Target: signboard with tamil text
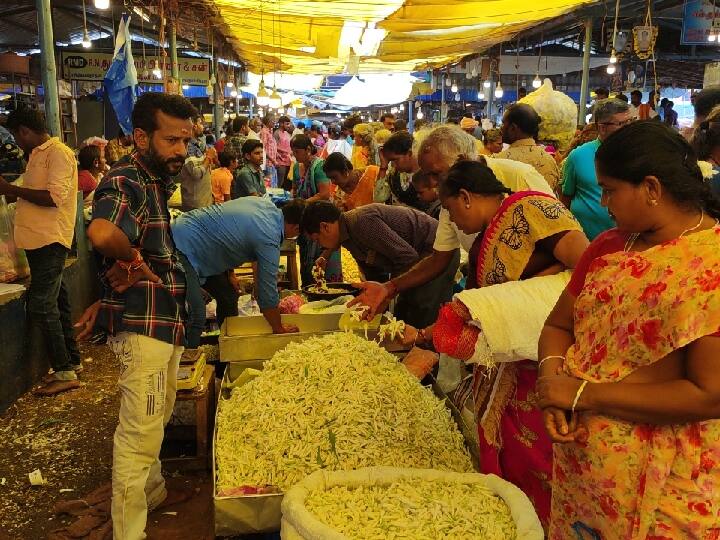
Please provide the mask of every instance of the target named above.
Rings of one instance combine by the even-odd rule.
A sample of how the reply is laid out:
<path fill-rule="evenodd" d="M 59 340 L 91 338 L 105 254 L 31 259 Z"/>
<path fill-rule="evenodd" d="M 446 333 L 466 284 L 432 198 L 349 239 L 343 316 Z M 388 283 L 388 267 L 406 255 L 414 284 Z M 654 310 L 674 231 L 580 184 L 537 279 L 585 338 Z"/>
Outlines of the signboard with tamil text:
<path fill-rule="evenodd" d="M 708 39 L 711 29 L 717 34 L 720 30 L 720 2 L 715 6 L 712 0 L 685 0 L 683 15 L 683 21 L 681 43 L 688 45 L 709 45 L 714 46 L 716 43 L 709 42 Z"/>
<path fill-rule="evenodd" d="M 112 53 L 85 52 L 79 51 L 63 51 L 61 56 L 62 62 L 62 74 L 64 79 L 71 80 L 96 81 L 101 83 L 112 62 Z M 210 60 L 203 58 L 186 58 L 180 57 L 178 61 L 180 78 L 184 84 L 207 85 L 210 75 Z M 152 75 L 152 70 L 158 67 L 162 70 L 162 60 L 153 56 L 146 58 L 146 62 L 140 57 L 134 57 L 134 61 L 140 83 L 159 83 L 158 79 Z M 171 72 L 171 62 L 169 58 L 165 61 L 165 72 L 168 77 Z M 149 77 L 142 77 L 145 71 L 149 73 Z"/>

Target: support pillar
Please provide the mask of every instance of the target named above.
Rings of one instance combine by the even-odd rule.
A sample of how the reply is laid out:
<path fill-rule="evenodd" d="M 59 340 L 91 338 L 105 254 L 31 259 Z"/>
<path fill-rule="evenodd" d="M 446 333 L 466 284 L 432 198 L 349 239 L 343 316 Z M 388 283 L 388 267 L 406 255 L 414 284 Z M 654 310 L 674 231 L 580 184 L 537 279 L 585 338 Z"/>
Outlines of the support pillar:
<path fill-rule="evenodd" d="M 580 100 L 578 111 L 579 116 L 578 121 L 579 125 L 586 125 L 587 104 L 589 92 L 589 73 L 592 38 L 593 21 L 592 17 L 588 17 L 585 21 L 585 35 L 583 52 L 582 73 Z"/>
<path fill-rule="evenodd" d="M 169 32 L 169 43 L 171 63 L 171 76 L 182 86 L 179 75 L 178 50 L 177 49 L 177 36 L 176 21 L 173 17 L 171 20 Z"/>
<path fill-rule="evenodd" d="M 36 4 L 41 55 L 41 75 L 44 93 L 44 99 L 46 122 L 46 126 L 50 135 L 62 138 L 62 130 L 60 114 L 60 107 L 58 93 L 56 65 L 54 49 L 55 45 L 52 24 L 51 0 L 36 0 Z"/>
<path fill-rule="evenodd" d="M 440 124 L 445 123 L 446 120 L 445 115 L 445 86 L 446 79 L 444 71 L 441 78 L 441 97 L 440 120 Z"/>
<path fill-rule="evenodd" d="M 216 81 L 213 87 L 214 104 L 213 113 L 214 133 L 217 141 L 220 139 L 221 131 L 224 120 L 224 107 L 220 102 L 222 97 L 224 98 L 220 84 L 217 57 L 213 57 L 213 71 Z"/>
<path fill-rule="evenodd" d="M 407 105 L 407 129 L 411 134 L 414 130 L 414 110 L 415 100 L 408 100 Z"/>

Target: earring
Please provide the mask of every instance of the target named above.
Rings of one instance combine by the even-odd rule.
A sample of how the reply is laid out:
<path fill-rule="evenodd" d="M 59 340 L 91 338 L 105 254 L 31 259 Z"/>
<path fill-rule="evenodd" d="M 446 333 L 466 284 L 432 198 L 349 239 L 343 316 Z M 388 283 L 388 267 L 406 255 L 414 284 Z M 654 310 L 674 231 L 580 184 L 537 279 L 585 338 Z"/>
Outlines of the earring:
<path fill-rule="evenodd" d="M 470 209 L 471 205 L 470 204 L 466 204 L 465 207 L 466 209 Z"/>

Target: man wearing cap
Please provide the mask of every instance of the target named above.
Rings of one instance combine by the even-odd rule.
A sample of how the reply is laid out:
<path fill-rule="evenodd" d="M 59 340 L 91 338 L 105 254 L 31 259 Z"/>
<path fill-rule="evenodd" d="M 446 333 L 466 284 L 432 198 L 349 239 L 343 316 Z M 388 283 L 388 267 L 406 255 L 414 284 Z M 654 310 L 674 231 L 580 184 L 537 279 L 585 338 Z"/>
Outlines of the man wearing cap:
<path fill-rule="evenodd" d="M 479 126 L 479 122 L 469 117 L 463 117 L 460 122 L 460 128 L 464 131 L 471 135 L 475 139 L 475 143 L 477 148 L 477 153 L 480 155 L 489 155 L 485 148 L 482 142 L 478 139 L 474 137 L 475 130 Z"/>

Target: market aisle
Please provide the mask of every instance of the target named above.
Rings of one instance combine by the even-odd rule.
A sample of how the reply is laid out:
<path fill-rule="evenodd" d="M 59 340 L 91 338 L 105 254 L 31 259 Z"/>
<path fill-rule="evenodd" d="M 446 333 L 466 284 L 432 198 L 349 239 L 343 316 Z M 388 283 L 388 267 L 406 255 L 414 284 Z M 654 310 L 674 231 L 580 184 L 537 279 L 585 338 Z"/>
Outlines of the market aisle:
<path fill-rule="evenodd" d="M 38 398 L 29 393 L 25 394 L 0 417 L 0 484 L 5 480 L 5 485 L 0 485 L 0 538 L 4 532 L 11 539 L 42 539 L 52 530 L 63 525 L 51 514 L 52 505 L 60 498 L 78 498 L 110 479 L 111 465 L 112 437 L 117 421 L 119 403 L 116 384 L 118 371 L 115 358 L 106 347 L 88 346 L 82 348 L 81 355 L 85 369 L 80 378 L 84 385 L 79 389 L 50 398 Z M 47 484 L 35 487 L 29 484 L 28 473 L 39 468 Z M 60 489 L 73 490 L 60 493 Z"/>
<path fill-rule="evenodd" d="M 84 386 L 77 390 L 59 395 L 54 398 L 37 398 L 29 393 L 20 398 L 0 419 L 0 540 L 44 540 L 51 531 L 68 525 L 73 519 L 60 519 L 52 514 L 52 507 L 57 501 L 81 498 L 110 480 L 111 471 L 112 437 L 117 422 L 119 402 L 117 391 L 118 366 L 110 350 L 104 346 L 86 346 L 81 349 L 85 369 L 81 376 Z M 148 516 L 148 540 L 209 540 L 213 539 L 211 483 L 208 476 L 168 476 L 168 487 L 195 491 L 198 495 L 189 501 L 165 508 Z M 31 487 L 27 474 L 39 468 L 47 484 Z"/>

